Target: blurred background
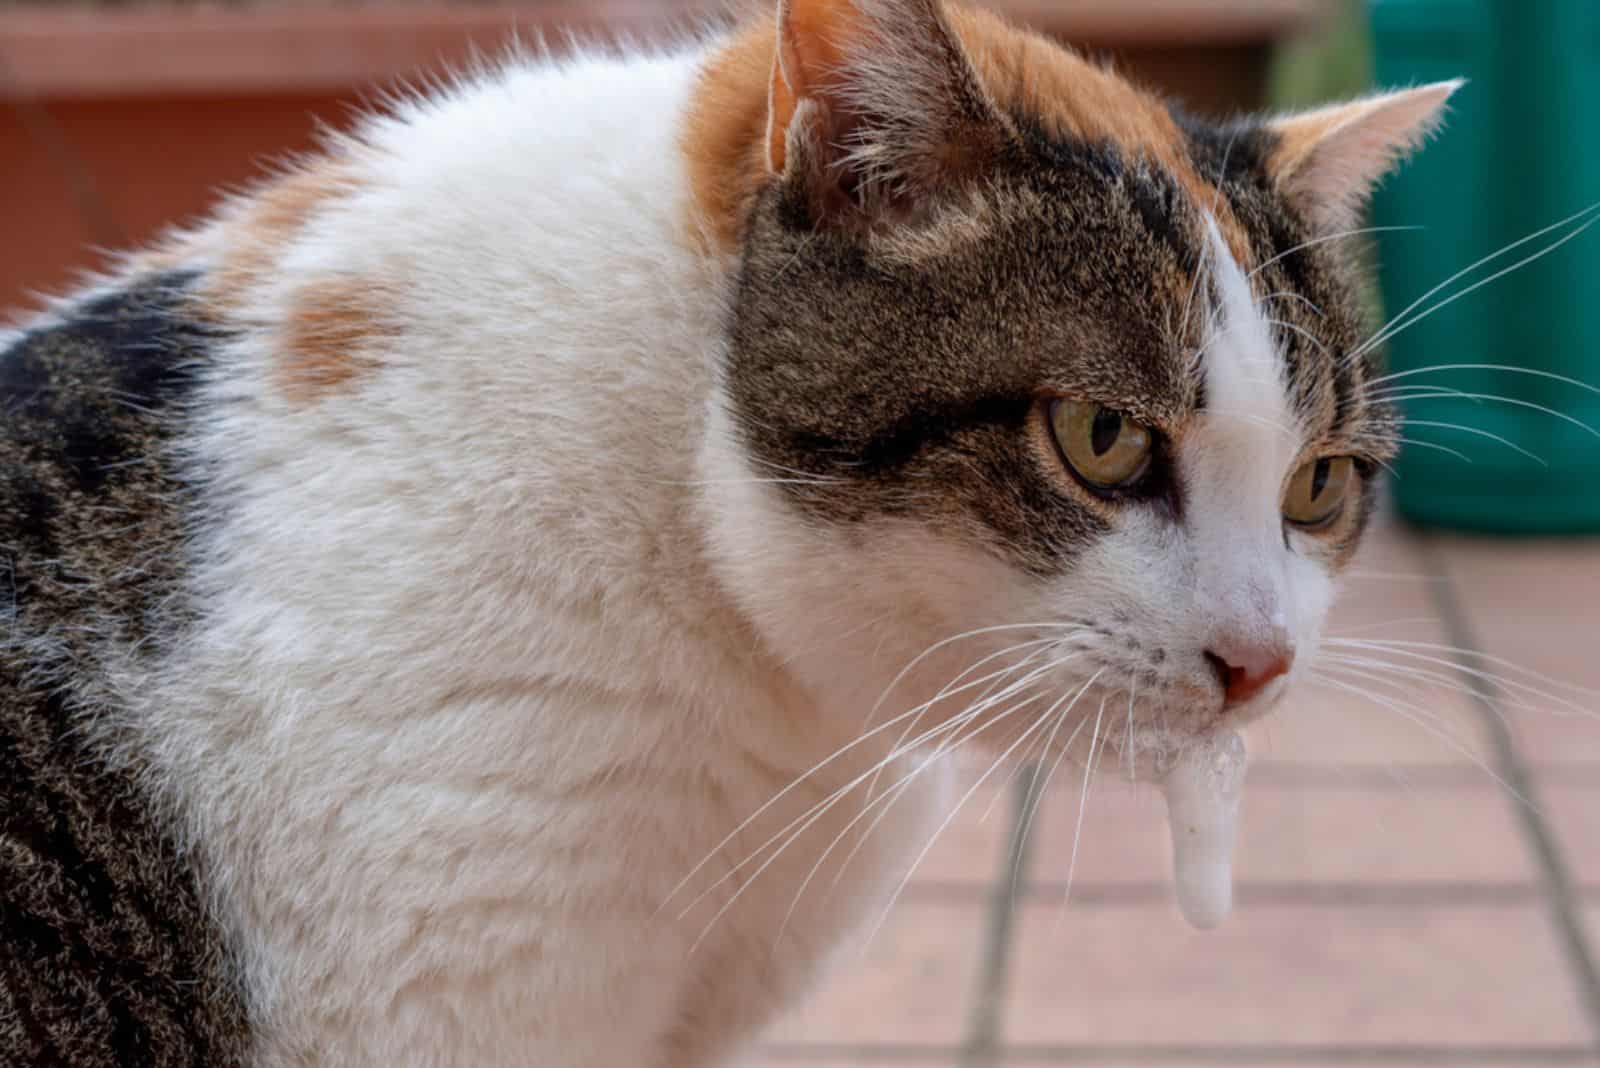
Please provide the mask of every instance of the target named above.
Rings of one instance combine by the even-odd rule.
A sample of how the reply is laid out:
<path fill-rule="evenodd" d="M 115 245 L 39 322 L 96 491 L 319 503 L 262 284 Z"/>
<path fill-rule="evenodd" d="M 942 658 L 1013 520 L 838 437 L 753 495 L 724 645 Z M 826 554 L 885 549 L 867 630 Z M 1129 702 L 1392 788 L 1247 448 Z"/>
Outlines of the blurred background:
<path fill-rule="evenodd" d="M 340 126 L 379 90 L 461 62 L 474 47 L 493 52 L 513 32 L 560 46 L 564 32 L 607 38 L 661 39 L 694 23 L 696 15 L 721 10 L 720 0 L 549 0 L 514 3 L 317 2 L 313 0 L 234 0 L 202 4 L 177 0 L 0 0 L 0 163 L 0 228 L 8 252 L 0 261 L 0 306 L 15 307 L 29 290 L 57 290 L 93 259 L 92 245 L 119 247 L 146 239 L 161 226 L 202 212 L 218 187 L 235 187 L 260 172 L 260 162 L 310 147 L 318 123 Z M 1007 0 L 992 6 L 1100 54 L 1201 110 L 1217 114 L 1261 106 L 1275 91 L 1284 99 L 1311 100 L 1363 83 L 1367 66 L 1358 4 L 1340 0 Z"/>
<path fill-rule="evenodd" d="M 762 1047 L 766 1064 L 935 1066 L 1472 1065 L 1499 1068 L 1600 1063 L 1600 722 L 1600 541 L 1600 392 L 1600 246 L 1588 232 L 1600 193 L 1600 2 L 1581 0 L 992 0 L 990 6 L 1093 53 L 1205 114 L 1300 107 L 1387 86 L 1469 75 L 1446 132 L 1380 194 L 1373 211 L 1374 305 L 1393 317 L 1390 384 L 1411 420 L 1383 517 L 1355 565 L 1316 680 L 1253 735 L 1234 915 L 1218 932 L 1189 932 L 1169 900 L 1165 817 L 1158 797 L 1102 774 L 1088 791 L 1066 774 L 1047 792 L 1029 767 L 979 780 L 877 936 L 845 953 L 839 973 Z M 498 48 L 509 35 L 655 39 L 692 23 L 705 6 L 678 0 L 555 0 L 514 3 L 121 0 L 0 1 L 0 306 L 11 310 L 63 288 L 105 248 L 124 248 L 205 210 L 218 189 L 238 188 L 393 86 Z"/>

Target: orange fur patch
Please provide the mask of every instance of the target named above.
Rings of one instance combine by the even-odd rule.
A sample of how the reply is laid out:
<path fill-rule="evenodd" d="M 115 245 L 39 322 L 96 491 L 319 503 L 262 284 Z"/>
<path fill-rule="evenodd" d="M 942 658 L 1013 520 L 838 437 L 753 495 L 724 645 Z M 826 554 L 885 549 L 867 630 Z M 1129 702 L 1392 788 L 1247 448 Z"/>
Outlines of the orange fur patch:
<path fill-rule="evenodd" d="M 241 318 L 265 285 L 278 278 L 282 259 L 318 211 L 359 189 L 360 181 L 348 162 L 329 160 L 281 178 L 244 200 L 214 227 L 194 236 L 190 243 L 195 250 L 211 249 L 214 263 L 197 288 L 197 310 L 206 320 L 226 325 Z M 374 342 L 393 334 L 379 314 L 387 304 L 380 287 L 370 281 L 338 278 L 300 286 L 294 293 L 279 332 L 274 376 L 286 396 L 298 403 L 308 403 L 342 387 L 376 366 Z"/>
<path fill-rule="evenodd" d="M 291 174 L 257 192 L 235 217 L 222 223 L 219 234 L 222 255 L 204 285 L 202 300 L 206 310 L 213 317 L 224 322 L 272 271 L 280 257 L 318 209 L 358 188 L 354 175 L 345 165 L 330 162 Z"/>
<path fill-rule="evenodd" d="M 1171 173 L 1197 205 L 1214 213 L 1221 234 L 1239 263 L 1248 269 L 1249 243 L 1246 233 L 1212 185 L 1197 173 L 1187 157 L 1181 132 L 1161 100 L 1042 36 L 1013 27 L 991 12 L 946 3 L 946 15 L 987 92 L 1002 110 L 1035 116 L 1045 130 L 1062 137 L 1112 141 L 1129 156 L 1149 158 Z M 751 203 L 772 172 L 766 163 L 772 146 L 781 144 L 782 130 L 768 130 L 769 109 L 779 117 L 793 112 L 793 102 L 783 100 L 783 78 L 773 78 L 776 30 L 771 20 L 740 33 L 711 59 L 702 72 L 685 125 L 682 146 L 688 164 L 696 235 L 703 247 L 727 254 L 735 250 Z M 830 0 L 815 7 L 820 11 L 848 0 Z"/>
<path fill-rule="evenodd" d="M 679 143 L 687 164 L 692 209 L 691 232 L 702 251 L 731 252 L 737 248 L 744 220 L 757 193 L 770 174 L 767 160 L 768 90 L 774 63 L 775 27 L 770 24 L 754 27 L 740 34 L 710 59 L 700 74 Z"/>
<path fill-rule="evenodd" d="M 368 281 L 336 278 L 307 285 L 296 292 L 291 313 L 284 324 L 274 376 L 286 396 L 297 402 L 308 403 L 344 386 L 378 364 L 374 345 L 392 336 L 395 329 L 381 318 L 382 292 Z"/>
<path fill-rule="evenodd" d="M 1126 156 L 1149 158 L 1173 175 L 1195 204 L 1212 212 L 1234 256 L 1244 265 L 1250 248 L 1247 235 L 1215 188 L 1196 172 L 1187 155 L 1182 132 L 1163 103 L 1153 95 L 1042 36 L 1010 26 L 991 12 L 950 6 L 949 17 L 988 93 L 1004 111 L 1035 116 L 1049 133 L 1060 137 L 1091 141 L 1103 140 L 1118 145 Z"/>
<path fill-rule="evenodd" d="M 1267 171 L 1275 175 L 1290 174 L 1299 168 L 1317 147 L 1331 132 L 1350 119 L 1354 107 L 1323 109 L 1297 116 L 1291 120 L 1278 123 L 1275 128 L 1279 140 L 1266 160 Z"/>

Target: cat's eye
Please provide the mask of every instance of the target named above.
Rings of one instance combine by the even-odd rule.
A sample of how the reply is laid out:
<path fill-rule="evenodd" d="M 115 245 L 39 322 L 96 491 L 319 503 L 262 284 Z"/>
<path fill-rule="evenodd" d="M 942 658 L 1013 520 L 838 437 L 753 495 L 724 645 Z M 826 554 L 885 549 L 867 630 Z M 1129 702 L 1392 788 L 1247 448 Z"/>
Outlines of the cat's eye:
<path fill-rule="evenodd" d="M 1323 457 L 1305 464 L 1296 473 L 1290 483 L 1283 502 L 1283 513 L 1286 519 L 1299 526 L 1313 528 L 1326 524 L 1338 515 L 1353 483 L 1354 463 L 1350 457 Z"/>
<path fill-rule="evenodd" d="M 1153 436 L 1149 429 L 1117 411 L 1090 402 L 1059 398 L 1050 407 L 1051 428 L 1061 452 L 1076 475 L 1094 489 L 1109 490 L 1125 487 L 1139 479 L 1149 466 L 1154 444 Z"/>

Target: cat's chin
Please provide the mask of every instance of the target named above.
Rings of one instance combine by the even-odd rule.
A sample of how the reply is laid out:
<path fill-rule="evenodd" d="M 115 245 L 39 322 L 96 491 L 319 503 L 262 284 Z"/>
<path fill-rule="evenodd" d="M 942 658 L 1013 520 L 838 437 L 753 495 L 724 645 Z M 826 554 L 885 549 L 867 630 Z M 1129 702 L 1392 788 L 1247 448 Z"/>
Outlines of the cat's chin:
<path fill-rule="evenodd" d="M 1091 753 L 1086 730 L 1074 741 L 1069 758 L 1085 769 L 1092 758 L 1095 772 L 1114 771 L 1127 781 L 1161 785 L 1175 768 L 1198 751 L 1211 749 L 1276 711 L 1294 686 L 1292 678 L 1277 679 L 1248 703 L 1224 710 L 1212 696 L 1196 694 L 1192 705 L 1138 710 L 1131 723 L 1119 716 L 1115 721 L 1116 726 L 1099 729 L 1098 754 Z"/>
<path fill-rule="evenodd" d="M 1217 745 L 1219 740 L 1238 734 L 1233 724 L 1212 720 L 1209 726 L 1198 729 L 1160 725 L 1138 725 L 1132 731 L 1119 732 L 1116 738 L 1108 737 L 1105 743 L 1118 772 L 1129 781 L 1163 784 L 1175 767 L 1192 757 L 1195 752 Z"/>

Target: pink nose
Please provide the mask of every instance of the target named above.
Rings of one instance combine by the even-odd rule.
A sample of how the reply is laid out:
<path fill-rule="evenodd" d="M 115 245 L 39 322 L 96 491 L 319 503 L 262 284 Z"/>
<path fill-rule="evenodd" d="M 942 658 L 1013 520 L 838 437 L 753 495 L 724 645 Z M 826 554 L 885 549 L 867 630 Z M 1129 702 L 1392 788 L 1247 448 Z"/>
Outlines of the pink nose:
<path fill-rule="evenodd" d="M 1248 701 L 1274 680 L 1288 673 L 1294 660 L 1294 647 L 1286 637 L 1266 642 L 1219 642 L 1205 653 L 1206 659 L 1213 665 L 1224 693 L 1224 707 L 1229 709 Z"/>

